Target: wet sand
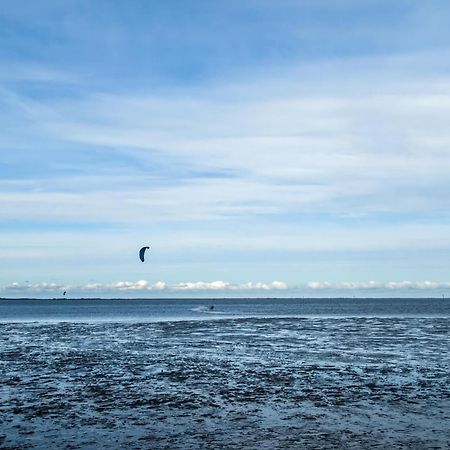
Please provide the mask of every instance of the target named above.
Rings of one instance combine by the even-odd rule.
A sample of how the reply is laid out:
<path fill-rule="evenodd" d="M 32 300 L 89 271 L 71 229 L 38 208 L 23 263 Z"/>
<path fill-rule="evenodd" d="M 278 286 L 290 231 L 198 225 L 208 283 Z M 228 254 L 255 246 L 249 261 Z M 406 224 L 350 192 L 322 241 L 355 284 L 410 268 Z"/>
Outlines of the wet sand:
<path fill-rule="evenodd" d="M 253 319 L 148 323 L 32 323 L 0 324 L 0 448 L 109 449 L 113 448 L 184 449 L 220 448 L 231 449 L 365 449 L 450 449 L 450 318 L 377 318 Z"/>

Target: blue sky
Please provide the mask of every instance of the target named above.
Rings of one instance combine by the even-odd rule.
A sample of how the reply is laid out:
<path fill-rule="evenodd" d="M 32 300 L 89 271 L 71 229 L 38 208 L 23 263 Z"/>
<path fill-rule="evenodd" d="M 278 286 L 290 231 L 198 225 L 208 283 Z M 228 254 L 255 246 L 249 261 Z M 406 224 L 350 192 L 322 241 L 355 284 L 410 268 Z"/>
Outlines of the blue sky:
<path fill-rule="evenodd" d="M 450 259 L 450 29 L 450 6 L 447 1 L 381 0 L 239 1 L 101 1 L 3 1 L 0 7 L 0 296 L 54 296 L 67 288 L 72 295 L 95 296 L 262 296 L 352 296 L 430 296 L 450 294 L 448 263 Z M 136 257 L 140 245 L 151 245 L 151 258 L 143 265 Z"/>

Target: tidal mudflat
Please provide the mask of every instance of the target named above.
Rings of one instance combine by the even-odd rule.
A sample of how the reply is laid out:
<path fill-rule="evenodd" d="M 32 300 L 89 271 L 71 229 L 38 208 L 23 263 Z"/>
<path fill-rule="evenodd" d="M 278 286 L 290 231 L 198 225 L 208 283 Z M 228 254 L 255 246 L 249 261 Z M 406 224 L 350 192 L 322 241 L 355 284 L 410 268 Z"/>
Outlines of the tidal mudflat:
<path fill-rule="evenodd" d="M 166 321 L 151 323 L 128 322 L 106 323 L 0 323 L 0 448 L 135 449 L 199 449 L 203 448 L 256 449 L 380 448 L 445 449 L 450 448 L 450 319 L 443 317 L 350 317 L 318 318 L 245 318 L 214 320 Z"/>

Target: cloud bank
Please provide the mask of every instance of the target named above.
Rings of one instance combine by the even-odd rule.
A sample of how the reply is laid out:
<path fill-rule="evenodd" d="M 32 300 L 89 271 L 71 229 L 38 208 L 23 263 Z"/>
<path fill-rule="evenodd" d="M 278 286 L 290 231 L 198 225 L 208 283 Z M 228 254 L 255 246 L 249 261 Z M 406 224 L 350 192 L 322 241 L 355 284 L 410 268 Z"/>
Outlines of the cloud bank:
<path fill-rule="evenodd" d="M 61 296 L 64 291 L 68 292 L 68 298 L 85 297 L 106 297 L 110 296 L 129 297 L 188 297 L 197 296 L 264 297 L 271 296 L 275 297 L 316 296 L 352 296 L 356 294 L 398 296 L 426 296 L 450 292 L 450 282 L 425 281 L 401 281 L 379 282 L 375 281 L 361 282 L 348 282 L 336 283 L 311 281 L 302 285 L 291 286 L 281 281 L 274 281 L 269 283 L 257 282 L 250 282 L 238 284 L 218 280 L 210 282 L 199 281 L 195 282 L 185 282 L 170 284 L 160 281 L 153 283 L 143 280 L 137 281 L 121 281 L 109 283 L 90 283 L 79 285 L 48 283 L 41 283 L 17 282 L 6 285 L 0 286 L 0 294 L 5 297 L 44 297 Z"/>

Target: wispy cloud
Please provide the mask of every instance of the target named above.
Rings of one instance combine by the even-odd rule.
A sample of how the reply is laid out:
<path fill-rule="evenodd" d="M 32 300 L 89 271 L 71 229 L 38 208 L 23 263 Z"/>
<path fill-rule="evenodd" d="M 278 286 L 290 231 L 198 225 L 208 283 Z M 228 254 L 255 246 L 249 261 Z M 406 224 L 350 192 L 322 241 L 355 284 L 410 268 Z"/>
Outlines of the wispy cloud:
<path fill-rule="evenodd" d="M 448 184 L 447 169 L 450 165 L 450 154 L 446 149 L 450 138 L 446 118 L 450 112 L 450 79 L 416 79 L 378 84 L 372 80 L 364 89 L 360 85 L 367 74 L 356 76 L 354 89 L 347 88 L 344 96 L 339 93 L 341 87 L 315 85 L 311 80 L 303 80 L 313 88 L 306 93 L 301 80 L 271 80 L 272 92 L 266 92 L 267 80 L 258 80 L 233 88 L 233 96 L 224 99 L 225 86 L 217 86 L 198 94 L 197 99 L 167 96 L 91 95 L 81 100 L 47 101 L 45 107 L 29 103 L 26 108 L 36 127 L 47 132 L 50 138 L 73 145 L 119 149 L 137 166 L 149 167 L 156 156 L 163 164 L 187 164 L 196 170 L 191 177 L 180 180 L 166 171 L 166 186 L 136 170 L 130 175 L 117 173 L 112 177 L 103 173 L 102 165 L 108 160 L 98 162 L 98 175 L 104 187 L 94 186 L 90 192 L 83 192 L 83 177 L 78 177 L 79 193 L 62 194 L 64 182 L 50 184 L 41 192 L 42 181 L 36 180 L 33 192 L 8 194 L 9 210 L 14 214 L 37 202 L 43 205 L 42 214 L 50 218 L 53 212 L 80 215 L 97 214 L 102 209 L 108 211 L 112 194 L 122 208 L 112 217 L 120 221 L 122 215 L 137 221 L 142 216 L 134 213 L 140 207 L 152 207 L 152 218 L 168 220 L 179 217 L 180 205 L 188 205 L 189 217 L 202 219 L 216 216 L 292 213 L 300 211 L 304 214 L 325 213 L 339 216 L 414 213 L 445 213 L 448 209 Z M 195 174 L 205 171 L 212 173 L 208 180 Z M 218 175 L 225 170 L 235 175 L 227 179 Z M 65 175 L 65 180 L 73 185 L 75 178 Z M 244 93 L 251 87 L 253 93 L 250 97 Z"/>
<path fill-rule="evenodd" d="M 114 279 L 163 278 L 172 289 L 190 289 L 185 279 L 229 279 L 230 286 L 242 286 L 244 279 L 285 279 L 289 281 L 314 279 L 345 280 L 353 276 L 407 279 L 443 279 L 442 263 L 450 253 L 450 183 L 448 173 L 450 166 L 450 92 L 447 5 L 442 2 L 439 9 L 414 1 L 395 5 L 385 0 L 376 3 L 342 2 L 283 2 L 275 7 L 271 2 L 226 2 L 211 8 L 201 4 L 192 10 L 182 2 L 142 5 L 139 14 L 132 4 L 90 5 L 88 15 L 81 0 L 63 8 L 52 1 L 19 7 L 9 1 L 0 13 L 0 25 L 7 29 L 0 59 L 5 69 L 0 76 L 0 115 L 2 138 L 0 145 L 0 260 L 4 265 L 0 278 L 6 285 L 28 271 L 32 280 L 68 281 L 79 286 L 87 279 L 99 279 L 105 285 Z M 135 248 L 149 240 L 155 248 L 153 266 L 136 267 Z M 396 264 L 386 260 L 386 252 L 396 252 Z"/>

